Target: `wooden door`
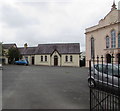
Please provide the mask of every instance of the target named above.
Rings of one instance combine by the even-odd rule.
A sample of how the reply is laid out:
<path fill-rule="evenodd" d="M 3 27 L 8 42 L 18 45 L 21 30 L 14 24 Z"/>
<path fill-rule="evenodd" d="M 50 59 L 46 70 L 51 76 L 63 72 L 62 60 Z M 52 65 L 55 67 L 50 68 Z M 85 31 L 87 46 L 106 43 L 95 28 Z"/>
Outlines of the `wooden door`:
<path fill-rule="evenodd" d="M 32 57 L 32 65 L 34 65 L 34 57 Z"/>
<path fill-rule="evenodd" d="M 58 56 L 54 56 L 54 66 L 58 66 Z"/>

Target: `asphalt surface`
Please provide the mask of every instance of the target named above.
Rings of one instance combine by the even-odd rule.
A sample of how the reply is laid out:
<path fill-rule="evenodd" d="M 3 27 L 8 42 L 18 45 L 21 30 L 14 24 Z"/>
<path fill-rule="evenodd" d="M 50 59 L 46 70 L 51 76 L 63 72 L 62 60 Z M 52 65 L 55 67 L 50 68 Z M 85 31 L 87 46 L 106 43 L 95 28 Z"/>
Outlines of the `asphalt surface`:
<path fill-rule="evenodd" d="M 0 65 L 0 111 L 2 108 L 2 67 Z"/>
<path fill-rule="evenodd" d="M 89 90 L 87 82 L 87 77 L 88 69 L 86 68 L 65 67 L 53 67 L 35 66 L 7 65 L 3 67 L 2 83 L 3 91 L 3 102 L 2 100 L 3 109 L 89 109 Z"/>

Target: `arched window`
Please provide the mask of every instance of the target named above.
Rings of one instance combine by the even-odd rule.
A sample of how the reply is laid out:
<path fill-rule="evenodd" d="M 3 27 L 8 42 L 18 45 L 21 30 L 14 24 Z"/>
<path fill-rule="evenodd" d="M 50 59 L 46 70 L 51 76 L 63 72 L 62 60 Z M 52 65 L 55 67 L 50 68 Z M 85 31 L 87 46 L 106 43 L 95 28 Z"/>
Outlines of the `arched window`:
<path fill-rule="evenodd" d="M 70 62 L 74 61 L 73 60 L 73 57 L 71 55 L 70 57 Z"/>
<path fill-rule="evenodd" d="M 43 60 L 43 56 L 41 56 L 41 63 Z"/>
<path fill-rule="evenodd" d="M 68 62 L 68 56 L 65 56 L 65 61 Z"/>
<path fill-rule="evenodd" d="M 111 48 L 115 48 L 116 46 L 116 34 L 115 30 L 112 30 L 111 33 Z"/>
<path fill-rule="evenodd" d="M 47 56 L 45 56 L 45 61 L 47 61 Z"/>
<path fill-rule="evenodd" d="M 107 36 L 106 39 L 106 48 L 110 48 L 109 36 Z"/>
<path fill-rule="evenodd" d="M 92 36 L 91 41 L 91 57 L 93 60 L 95 56 L 94 45 L 94 38 Z"/>
<path fill-rule="evenodd" d="M 120 32 L 118 35 L 118 48 L 120 48 Z"/>

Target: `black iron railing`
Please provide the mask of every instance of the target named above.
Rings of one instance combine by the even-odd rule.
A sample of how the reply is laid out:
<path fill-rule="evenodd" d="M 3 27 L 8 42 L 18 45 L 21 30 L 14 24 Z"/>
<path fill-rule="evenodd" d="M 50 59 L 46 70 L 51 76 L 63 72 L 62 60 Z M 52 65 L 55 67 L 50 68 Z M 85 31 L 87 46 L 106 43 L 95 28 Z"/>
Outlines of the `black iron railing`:
<path fill-rule="evenodd" d="M 114 59 L 115 59 L 113 55 L 111 57 L 111 63 L 106 63 L 105 59 L 102 55 L 102 57 L 98 57 L 98 56 L 92 60 L 89 61 L 89 75 L 88 79 L 90 90 L 90 110 L 93 111 L 101 110 L 104 111 L 110 110 L 111 111 L 120 111 L 120 66 L 119 61 L 115 61 Z"/>

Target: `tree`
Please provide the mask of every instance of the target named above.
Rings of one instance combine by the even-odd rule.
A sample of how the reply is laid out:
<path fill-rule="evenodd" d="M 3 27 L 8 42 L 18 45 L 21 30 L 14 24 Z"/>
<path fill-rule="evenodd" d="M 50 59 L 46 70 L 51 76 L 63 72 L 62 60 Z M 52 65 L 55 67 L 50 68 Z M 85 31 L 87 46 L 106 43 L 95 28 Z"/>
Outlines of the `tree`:
<path fill-rule="evenodd" d="M 21 55 L 19 51 L 18 48 L 14 47 L 12 47 L 8 50 L 8 54 L 9 62 L 10 64 L 17 60 L 20 60 L 18 59 L 22 56 Z"/>
<path fill-rule="evenodd" d="M 5 52 L 3 46 L 3 42 L 0 42 L 0 64 L 3 64 L 3 56 L 5 56 Z"/>

